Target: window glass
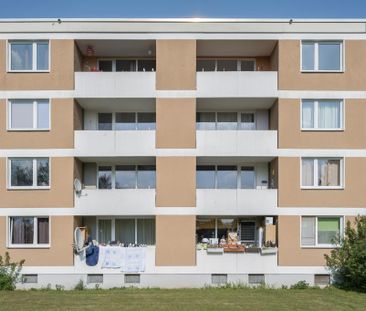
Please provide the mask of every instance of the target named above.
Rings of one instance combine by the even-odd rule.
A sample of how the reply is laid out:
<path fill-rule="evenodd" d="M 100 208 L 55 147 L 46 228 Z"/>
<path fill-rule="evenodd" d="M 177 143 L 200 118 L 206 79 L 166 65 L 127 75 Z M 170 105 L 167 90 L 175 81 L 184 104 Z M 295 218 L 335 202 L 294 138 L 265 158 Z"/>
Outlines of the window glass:
<path fill-rule="evenodd" d="M 237 187 L 237 167 L 235 166 L 218 166 L 217 169 L 217 188 L 220 189 L 236 189 Z"/>
<path fill-rule="evenodd" d="M 302 159 L 302 186 L 314 186 L 314 160 L 312 159 Z"/>
<path fill-rule="evenodd" d="M 336 129 L 341 128 L 341 105 L 339 101 L 323 100 L 318 102 L 318 126 L 319 128 L 332 129 Z"/>
<path fill-rule="evenodd" d="M 236 219 L 217 219 L 217 236 L 220 240 L 222 238 L 227 239 L 228 237 L 228 233 L 231 232 L 237 232 L 237 223 Z"/>
<path fill-rule="evenodd" d="M 37 70 L 48 70 L 49 68 L 49 46 L 48 42 L 38 42 L 37 45 Z"/>
<path fill-rule="evenodd" d="M 115 171 L 115 188 L 118 189 L 132 189 L 136 188 L 136 175 L 135 166 L 133 165 L 125 165 L 121 166 L 116 166 Z"/>
<path fill-rule="evenodd" d="M 216 126 L 215 121 L 215 112 L 198 112 L 196 115 L 197 120 L 196 121 L 196 126 L 197 130 L 214 130 Z"/>
<path fill-rule="evenodd" d="M 138 244 L 151 245 L 155 245 L 155 219 L 137 219 L 137 242 Z"/>
<path fill-rule="evenodd" d="M 11 186 L 33 186 L 33 160 L 31 159 L 13 159 L 10 161 L 11 165 Z"/>
<path fill-rule="evenodd" d="M 34 236 L 34 217 L 11 217 L 11 243 L 14 244 L 33 244 Z"/>
<path fill-rule="evenodd" d="M 255 61 L 253 60 L 243 60 L 239 63 L 241 63 L 241 71 L 255 71 Z"/>
<path fill-rule="evenodd" d="M 197 60 L 197 70 L 198 72 L 211 71 L 215 71 L 215 60 Z"/>
<path fill-rule="evenodd" d="M 98 189 L 111 189 L 112 187 L 112 170 L 111 166 L 100 166 L 98 170 Z"/>
<path fill-rule="evenodd" d="M 316 228 L 315 221 L 315 217 L 302 217 L 301 230 L 301 244 L 304 246 L 314 246 L 316 242 L 315 239 L 315 232 Z"/>
<path fill-rule="evenodd" d="M 196 175 L 196 180 L 197 188 L 200 189 L 214 189 L 215 187 L 215 166 L 197 166 Z"/>
<path fill-rule="evenodd" d="M 319 70 L 340 70 L 341 68 L 340 63 L 341 65 L 340 57 L 341 59 L 341 44 L 339 43 L 323 42 L 319 42 L 318 46 L 319 60 Z"/>
<path fill-rule="evenodd" d="M 47 217 L 43 217 L 45 218 L 37 218 L 37 232 L 38 244 L 49 244 L 49 218 Z"/>
<path fill-rule="evenodd" d="M 138 60 L 138 71 L 147 71 L 145 72 L 157 71 L 155 70 L 156 66 L 156 61 L 154 60 Z"/>
<path fill-rule="evenodd" d="M 213 218 L 197 218 L 196 225 L 196 236 L 197 242 L 202 242 L 202 241 L 205 237 L 206 239 L 215 238 L 215 219 Z"/>
<path fill-rule="evenodd" d="M 314 128 L 314 102 L 312 101 L 303 101 L 302 104 L 302 128 L 311 129 L 309 128 Z"/>
<path fill-rule="evenodd" d="M 235 112 L 220 112 L 218 113 L 217 114 L 217 129 L 220 130 L 236 130 L 238 121 L 237 118 L 237 113 Z"/>
<path fill-rule="evenodd" d="M 112 223 L 111 219 L 99 219 L 98 222 L 98 242 L 101 244 L 108 244 L 111 240 L 111 233 Z"/>
<path fill-rule="evenodd" d="M 115 240 L 126 245 L 135 243 L 135 219 L 116 219 L 115 222 Z"/>
<path fill-rule="evenodd" d="M 33 54 L 33 45 L 30 41 L 29 43 L 11 43 L 11 70 L 32 70 L 33 66 L 32 64 Z"/>
<path fill-rule="evenodd" d="M 113 70 L 113 61 L 111 60 L 99 60 L 98 64 L 99 66 L 99 71 L 108 72 L 114 71 Z"/>
<path fill-rule="evenodd" d="M 48 129 L 49 127 L 49 120 L 50 116 L 49 111 L 49 102 L 45 100 L 41 101 L 38 101 L 37 104 L 37 128 L 40 129 Z"/>
<path fill-rule="evenodd" d="M 155 130 L 156 126 L 156 114 L 154 113 L 138 113 L 137 116 L 137 129 L 140 130 Z"/>
<path fill-rule="evenodd" d="M 118 71 L 131 72 L 136 71 L 136 60 L 116 60 L 116 71 Z"/>
<path fill-rule="evenodd" d="M 156 170 L 155 166 L 149 165 L 138 165 L 137 170 L 137 187 L 140 189 L 155 189 L 156 175 L 155 169 Z"/>
<path fill-rule="evenodd" d="M 254 130 L 255 128 L 255 126 L 254 113 L 241 113 L 241 118 L 240 129 L 243 130 Z"/>
<path fill-rule="evenodd" d="M 244 242 L 253 242 L 255 241 L 255 237 L 256 225 L 254 221 L 245 221 L 240 223 L 240 240 Z"/>
<path fill-rule="evenodd" d="M 315 68 L 315 61 L 314 57 L 315 49 L 315 44 L 313 43 L 307 42 L 303 42 L 302 45 L 302 70 L 314 70 Z"/>
<path fill-rule="evenodd" d="M 14 129 L 32 129 L 33 127 L 33 101 L 25 100 L 12 100 L 11 103 L 11 128 Z"/>
<path fill-rule="evenodd" d="M 320 159 L 318 159 L 318 186 L 340 186 L 340 160 Z"/>
<path fill-rule="evenodd" d="M 45 159 L 37 159 L 37 186 L 49 186 L 49 159 L 47 158 L 43 158 Z"/>
<path fill-rule="evenodd" d="M 217 71 L 237 71 L 237 60 L 217 60 Z"/>
<path fill-rule="evenodd" d="M 112 130 L 112 113 L 98 113 L 98 130 Z"/>
<path fill-rule="evenodd" d="M 340 229 L 340 218 L 332 218 L 320 217 L 322 218 L 318 218 L 318 244 L 334 244 L 335 240 L 339 241 Z"/>
<path fill-rule="evenodd" d="M 135 113 L 116 113 L 115 128 L 115 130 L 135 130 L 136 128 L 136 120 Z"/>
<path fill-rule="evenodd" d="M 256 182 L 255 177 L 255 171 L 254 167 L 246 166 L 245 166 L 241 168 L 240 178 L 241 176 L 241 188 L 244 189 L 255 189 Z"/>

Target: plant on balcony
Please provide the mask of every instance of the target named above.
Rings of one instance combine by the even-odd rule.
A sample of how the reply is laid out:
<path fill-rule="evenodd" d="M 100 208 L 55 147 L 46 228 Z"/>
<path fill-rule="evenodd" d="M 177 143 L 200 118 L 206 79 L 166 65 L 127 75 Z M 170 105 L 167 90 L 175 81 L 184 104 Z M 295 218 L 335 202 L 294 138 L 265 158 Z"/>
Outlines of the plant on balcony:
<path fill-rule="evenodd" d="M 5 252 L 5 256 L 4 257 L 0 255 L 0 290 L 14 290 L 16 287 L 16 283 L 19 281 L 20 277 L 20 272 L 22 268 L 25 261 L 26 260 L 22 260 L 19 262 L 11 262 L 10 256 L 8 252 Z"/>
<path fill-rule="evenodd" d="M 325 255 L 326 263 L 327 265 L 333 273 L 336 285 L 340 287 L 360 290 L 362 291 L 366 291 L 366 216 L 361 217 L 357 217 L 354 226 L 348 221 L 346 226 L 344 238 L 340 239 L 339 247 L 336 248 L 331 251 L 330 255 Z"/>

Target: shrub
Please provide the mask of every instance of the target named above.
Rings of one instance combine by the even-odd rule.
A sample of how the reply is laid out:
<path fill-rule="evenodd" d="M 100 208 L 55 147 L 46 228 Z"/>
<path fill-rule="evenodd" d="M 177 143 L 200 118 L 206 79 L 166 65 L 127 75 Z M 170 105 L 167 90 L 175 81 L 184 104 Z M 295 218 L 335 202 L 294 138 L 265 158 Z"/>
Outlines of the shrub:
<path fill-rule="evenodd" d="M 0 255 L 0 290 L 13 290 L 16 288 L 16 284 L 20 279 L 20 272 L 25 261 L 23 259 L 19 262 L 11 262 L 10 256 L 8 252 L 5 252 L 5 256 L 4 257 Z"/>
<path fill-rule="evenodd" d="M 83 280 L 80 279 L 78 283 L 75 285 L 74 290 L 84 290 L 85 288 L 85 286 Z"/>
<path fill-rule="evenodd" d="M 346 226 L 344 238 L 340 239 L 339 247 L 331 251 L 330 255 L 325 255 L 326 263 L 329 268 L 333 273 L 335 284 L 344 288 L 361 290 L 362 291 L 366 291 L 366 216 L 356 218 L 355 226 L 351 226 L 350 222 L 348 221 Z"/>
<path fill-rule="evenodd" d="M 300 281 L 292 285 L 291 285 L 290 289 L 308 289 L 309 287 L 309 283 L 305 282 L 307 281 L 301 280 L 303 281 Z"/>

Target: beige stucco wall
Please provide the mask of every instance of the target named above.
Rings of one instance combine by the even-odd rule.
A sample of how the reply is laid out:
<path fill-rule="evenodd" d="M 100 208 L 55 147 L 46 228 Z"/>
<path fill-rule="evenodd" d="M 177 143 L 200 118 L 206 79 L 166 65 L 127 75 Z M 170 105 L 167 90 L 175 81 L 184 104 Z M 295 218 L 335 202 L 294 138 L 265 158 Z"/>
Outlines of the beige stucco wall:
<path fill-rule="evenodd" d="M 159 215 L 156 218 L 156 257 L 155 262 L 157 266 L 192 266 L 196 265 L 196 250 L 195 243 L 196 217 L 193 215 L 175 216 Z"/>
<path fill-rule="evenodd" d="M 193 98 L 158 98 L 156 101 L 156 148 L 196 148 L 196 100 Z"/>
<path fill-rule="evenodd" d="M 349 90 L 366 90 L 366 86 L 365 82 L 366 76 L 366 59 L 364 56 L 366 53 L 366 40 L 348 40 L 344 41 L 345 64 L 344 65 L 345 69 L 344 73 L 300 73 L 300 52 L 301 40 L 279 40 L 279 70 L 278 81 L 280 90 Z"/>
<path fill-rule="evenodd" d="M 196 157 L 156 157 L 156 207 L 196 207 Z"/>
<path fill-rule="evenodd" d="M 6 217 L 2 216 L 0 219 L 0 254 L 3 255 L 7 250 L 9 253 L 12 261 L 19 261 L 23 259 L 25 260 L 25 266 L 73 266 L 73 252 L 72 248 L 74 225 L 74 216 L 54 216 L 50 217 L 50 248 L 40 249 L 34 248 L 24 249 L 6 248 L 6 239 L 7 235 L 6 230 Z"/>
<path fill-rule="evenodd" d="M 297 157 L 278 157 L 278 164 L 279 169 L 278 180 L 278 206 L 281 207 L 366 207 L 366 200 L 364 182 L 363 177 L 366 172 L 366 158 L 349 157 L 345 159 L 345 188 L 337 190 L 320 190 L 300 189 L 301 180 L 300 179 L 300 169 L 301 159 Z"/>
<path fill-rule="evenodd" d="M 301 248 L 300 245 L 300 228 L 301 216 L 278 216 L 278 266 L 321 266 L 325 265 L 324 254 L 329 254 L 331 249 L 315 248 Z"/>
<path fill-rule="evenodd" d="M 366 100 L 362 99 L 346 99 L 344 102 L 344 130 L 340 131 L 301 131 L 301 99 L 279 99 L 278 103 L 279 117 L 279 129 L 278 133 L 279 139 L 279 148 L 304 148 L 337 149 L 366 149 Z"/>
<path fill-rule="evenodd" d="M 156 90 L 196 90 L 196 40 L 157 40 L 156 43 Z"/>
<path fill-rule="evenodd" d="M 51 57 L 50 58 L 50 73 L 41 73 L 33 72 L 29 73 L 13 72 L 7 72 L 6 55 L 7 44 L 5 40 L 0 40 L 0 90 L 70 90 L 74 89 L 74 59 L 75 49 L 73 40 L 50 40 Z"/>
<path fill-rule="evenodd" d="M 6 158 L 0 158 L 0 208 L 31 208 L 54 207 L 74 207 L 74 194 L 73 187 L 75 161 L 73 157 L 55 157 L 51 158 L 50 175 L 50 189 L 34 190 L 7 190 L 7 184 L 6 167 L 7 163 Z"/>
<path fill-rule="evenodd" d="M 51 119 L 50 125 L 51 129 L 48 131 L 7 131 L 7 118 L 8 112 L 6 100 L 0 100 L 0 149 L 29 149 L 72 148 L 74 147 L 74 130 L 78 129 L 82 127 L 82 111 L 79 105 L 72 99 L 50 99 L 50 109 Z"/>

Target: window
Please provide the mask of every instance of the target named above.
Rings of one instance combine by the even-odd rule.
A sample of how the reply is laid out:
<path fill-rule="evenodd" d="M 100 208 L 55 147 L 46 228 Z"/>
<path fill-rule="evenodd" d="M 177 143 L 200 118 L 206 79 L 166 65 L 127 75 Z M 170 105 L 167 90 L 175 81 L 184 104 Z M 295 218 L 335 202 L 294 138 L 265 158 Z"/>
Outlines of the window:
<path fill-rule="evenodd" d="M 251 242 L 251 243 L 255 242 L 255 237 L 256 225 L 255 221 L 242 221 L 244 222 L 240 222 L 240 232 L 239 236 L 241 241 L 246 242 Z"/>
<path fill-rule="evenodd" d="M 133 244 L 154 245 L 155 243 L 155 219 L 149 218 L 115 218 L 109 219 L 100 218 L 98 221 L 98 243 L 108 244 L 112 241 L 116 241 L 118 244 L 122 243 L 125 245 Z"/>
<path fill-rule="evenodd" d="M 197 112 L 196 117 L 197 118 L 196 123 L 197 121 L 196 126 L 197 130 L 215 130 L 216 126 L 216 117 L 215 112 Z"/>
<path fill-rule="evenodd" d="M 98 166 L 98 189 L 155 189 L 156 185 L 156 169 L 155 165 L 118 165 L 114 166 Z"/>
<path fill-rule="evenodd" d="M 228 232 L 238 232 L 238 219 L 228 218 L 197 218 L 196 223 L 196 236 L 197 242 L 202 242 L 202 239 L 207 238 L 205 239 L 216 238 L 220 239 L 223 238 L 228 238 Z"/>
<path fill-rule="evenodd" d="M 197 72 L 201 72 L 224 71 L 256 71 L 256 63 L 255 59 L 197 59 L 196 68 Z"/>
<path fill-rule="evenodd" d="M 125 274 L 124 279 L 125 283 L 128 284 L 139 284 L 140 282 L 140 274 Z"/>
<path fill-rule="evenodd" d="M 265 275 L 263 274 L 249 274 L 248 277 L 248 283 L 251 284 L 265 284 Z"/>
<path fill-rule="evenodd" d="M 215 187 L 215 166 L 197 166 L 196 173 L 196 180 L 197 188 L 200 189 L 214 189 Z"/>
<path fill-rule="evenodd" d="M 118 112 L 114 113 L 98 113 L 98 130 L 151 130 L 155 130 L 156 126 L 156 116 L 155 112 Z"/>
<path fill-rule="evenodd" d="M 214 284 L 226 284 L 227 282 L 227 274 L 212 274 L 211 277 L 211 283 Z"/>
<path fill-rule="evenodd" d="M 148 72 L 152 72 L 156 71 L 156 63 L 155 59 L 98 59 L 98 70 L 106 72 L 134 72 L 139 71 Z"/>
<path fill-rule="evenodd" d="M 244 189 L 255 189 L 256 185 L 255 174 L 255 168 L 251 166 L 243 166 L 245 167 L 241 167 L 240 177 L 241 179 L 241 188 Z"/>
<path fill-rule="evenodd" d="M 112 113 L 98 113 L 98 130 L 112 130 Z"/>
<path fill-rule="evenodd" d="M 242 130 L 255 130 L 255 114 L 253 113 L 241 113 L 241 121 L 239 125 L 239 129 Z"/>
<path fill-rule="evenodd" d="M 343 71 L 342 51 L 343 47 L 342 42 L 321 41 L 319 42 L 307 41 L 303 41 L 301 48 L 302 62 L 301 67 L 302 71 Z"/>
<path fill-rule="evenodd" d="M 319 286 L 329 285 L 331 283 L 330 280 L 330 275 L 328 274 L 315 274 L 314 277 L 314 285 Z"/>
<path fill-rule="evenodd" d="M 343 163 L 342 159 L 318 158 L 302 158 L 301 172 L 302 176 L 302 188 L 342 188 L 342 180 L 343 176 L 342 171 Z"/>
<path fill-rule="evenodd" d="M 49 217 L 30 217 L 17 216 L 15 217 L 9 217 L 9 247 L 49 247 L 49 236 L 50 232 L 49 227 Z"/>
<path fill-rule="evenodd" d="M 36 100 L 18 99 L 16 100 L 9 100 L 9 116 L 8 120 L 9 130 L 50 130 L 50 117 L 49 100 Z"/>
<path fill-rule="evenodd" d="M 217 71 L 237 71 L 237 60 L 217 60 Z"/>
<path fill-rule="evenodd" d="M 214 60 L 197 60 L 197 71 L 200 72 L 211 71 L 215 71 L 216 67 L 216 61 Z"/>
<path fill-rule="evenodd" d="M 237 128 L 238 123 L 237 114 L 236 112 L 220 112 L 218 113 L 217 114 L 217 129 L 220 130 L 236 130 Z"/>
<path fill-rule="evenodd" d="M 87 274 L 87 284 L 102 284 L 103 282 L 103 274 Z"/>
<path fill-rule="evenodd" d="M 255 113 L 251 112 L 197 112 L 196 117 L 196 129 L 199 130 L 256 130 L 255 117 Z"/>
<path fill-rule="evenodd" d="M 49 158 L 10 158 L 9 161 L 9 188 L 49 188 L 50 182 L 50 177 Z"/>
<path fill-rule="evenodd" d="M 115 126 L 115 130 L 135 130 L 136 118 L 135 113 L 116 113 Z"/>
<path fill-rule="evenodd" d="M 303 100 L 301 108 L 302 122 L 302 130 L 339 130 L 343 128 L 343 102 L 340 100 Z"/>
<path fill-rule="evenodd" d="M 237 187 L 237 167 L 235 166 L 218 166 L 217 169 L 217 188 L 220 189 L 236 189 Z"/>
<path fill-rule="evenodd" d="M 23 274 L 22 277 L 22 283 L 27 284 L 34 284 L 38 283 L 38 275 L 36 274 Z"/>
<path fill-rule="evenodd" d="M 49 71 L 49 41 L 13 41 L 9 43 L 9 71 Z"/>
<path fill-rule="evenodd" d="M 305 247 L 308 246 L 321 246 L 330 247 L 335 245 L 339 243 L 340 238 L 343 233 L 342 230 L 343 222 L 341 217 L 337 217 L 325 216 L 324 217 L 304 216 L 301 220 L 301 245 Z"/>

